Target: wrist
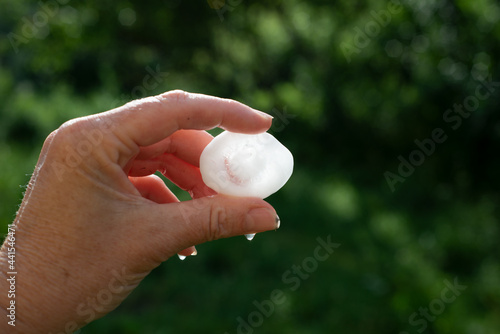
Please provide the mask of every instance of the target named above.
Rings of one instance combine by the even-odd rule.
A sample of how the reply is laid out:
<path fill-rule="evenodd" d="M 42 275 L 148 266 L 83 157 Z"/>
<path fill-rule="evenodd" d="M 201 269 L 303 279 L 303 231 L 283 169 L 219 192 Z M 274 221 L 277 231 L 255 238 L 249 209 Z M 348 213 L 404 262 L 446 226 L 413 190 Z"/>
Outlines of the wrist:
<path fill-rule="evenodd" d="M 30 325 L 29 315 L 28 312 L 20 311 L 19 308 L 20 304 L 19 300 L 23 300 L 19 296 L 19 282 L 16 263 L 16 255 L 13 250 L 12 243 L 7 237 L 0 250 L 0 316 L 2 317 L 0 323 L 0 332 L 4 333 L 35 333 L 37 329 Z M 34 309 L 27 299 L 22 301 L 23 307 L 21 308 L 25 310 Z M 23 290 L 29 286 L 23 285 Z"/>
<path fill-rule="evenodd" d="M 38 229 L 44 225 L 39 218 L 28 218 L 29 215 L 24 215 L 23 223 L 18 218 L 9 228 L 9 232 L 0 250 L 0 300 L 1 314 L 0 332 L 17 333 L 48 333 L 59 328 L 59 315 L 65 312 L 58 312 L 57 307 L 60 303 L 56 302 L 58 297 L 54 290 L 54 285 L 46 264 L 55 262 L 44 250 L 43 244 L 46 238 Z M 37 241 L 32 240 L 31 235 L 37 235 Z"/>

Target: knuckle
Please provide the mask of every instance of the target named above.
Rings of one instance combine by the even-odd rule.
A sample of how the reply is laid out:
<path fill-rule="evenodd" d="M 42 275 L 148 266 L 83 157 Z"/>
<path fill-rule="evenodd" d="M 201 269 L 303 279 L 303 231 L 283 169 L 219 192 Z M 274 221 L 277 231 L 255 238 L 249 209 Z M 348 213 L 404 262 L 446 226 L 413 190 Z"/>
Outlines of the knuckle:
<path fill-rule="evenodd" d="M 87 157 L 92 157 L 91 161 L 98 159 L 102 160 L 105 153 L 110 153 L 105 150 L 111 147 L 107 129 L 100 127 L 95 117 L 81 117 L 65 122 L 56 130 L 51 133 L 43 144 L 47 146 L 43 148 L 55 158 L 66 162 L 73 161 L 72 165 L 78 165 L 82 162 L 88 161 Z"/>
<path fill-rule="evenodd" d="M 214 203 L 210 208 L 209 220 L 209 224 L 207 230 L 208 235 L 207 236 L 209 240 L 216 240 L 222 238 L 228 234 L 228 225 L 227 212 L 225 208 L 220 206 Z"/>
<path fill-rule="evenodd" d="M 75 119 L 64 122 L 58 129 L 54 131 L 47 137 L 46 141 L 56 148 L 66 145 L 71 145 L 79 140 L 78 135 L 84 127 L 82 119 Z"/>
<path fill-rule="evenodd" d="M 53 131 L 47 136 L 47 137 L 44 142 L 43 146 L 45 149 L 48 148 L 56 136 L 58 131 L 57 129 Z"/>
<path fill-rule="evenodd" d="M 182 103 L 189 99 L 190 94 L 182 90 L 173 90 L 160 95 L 160 99 L 162 100 L 166 100 L 177 103 Z"/>
<path fill-rule="evenodd" d="M 228 107 L 236 109 L 239 108 L 241 108 L 243 105 L 239 102 L 235 100 L 231 99 L 224 99 L 224 102 L 227 103 Z"/>

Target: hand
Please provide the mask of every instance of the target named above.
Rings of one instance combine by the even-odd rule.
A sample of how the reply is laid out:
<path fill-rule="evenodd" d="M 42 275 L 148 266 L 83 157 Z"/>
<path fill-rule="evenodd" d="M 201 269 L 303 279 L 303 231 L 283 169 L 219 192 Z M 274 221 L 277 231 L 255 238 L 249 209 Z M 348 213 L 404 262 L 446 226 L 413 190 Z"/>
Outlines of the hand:
<path fill-rule="evenodd" d="M 48 136 L 45 142 L 21 206 L 14 223 L 16 243 L 16 327 L 9 326 L 4 315 L 0 325 L 0 332 L 41 333 L 70 333 L 116 308 L 150 271 L 176 253 L 190 255 L 194 250 L 193 245 L 216 239 L 277 229 L 276 212 L 267 202 L 256 198 L 240 198 L 217 195 L 202 182 L 198 166 L 199 155 L 213 137 L 203 130 L 218 127 L 235 132 L 258 133 L 267 130 L 271 125 L 272 117 L 234 101 L 179 91 L 175 91 L 136 101 L 110 111 L 69 121 Z M 196 199 L 180 203 L 160 178 L 153 174 L 157 169 Z M 1 250 L 0 264 L 2 268 L 0 302 L 4 312 L 8 304 L 6 274 L 8 270 L 5 243 Z"/>

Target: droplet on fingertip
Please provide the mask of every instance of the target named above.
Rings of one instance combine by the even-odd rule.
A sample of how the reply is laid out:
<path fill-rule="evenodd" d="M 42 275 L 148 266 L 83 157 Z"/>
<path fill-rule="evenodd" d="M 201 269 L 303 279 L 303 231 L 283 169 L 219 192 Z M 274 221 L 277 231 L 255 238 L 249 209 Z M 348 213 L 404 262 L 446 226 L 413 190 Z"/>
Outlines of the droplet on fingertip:
<path fill-rule="evenodd" d="M 279 229 L 280 225 L 280 219 L 278 215 L 276 215 L 276 229 Z"/>
<path fill-rule="evenodd" d="M 196 256 L 198 254 L 196 249 L 189 255 L 192 256 Z"/>
<path fill-rule="evenodd" d="M 180 260 L 182 260 L 182 261 L 186 259 L 186 256 L 179 254 L 177 254 Z"/>
<path fill-rule="evenodd" d="M 250 241 L 255 237 L 255 233 L 253 234 L 245 234 L 246 239 Z"/>

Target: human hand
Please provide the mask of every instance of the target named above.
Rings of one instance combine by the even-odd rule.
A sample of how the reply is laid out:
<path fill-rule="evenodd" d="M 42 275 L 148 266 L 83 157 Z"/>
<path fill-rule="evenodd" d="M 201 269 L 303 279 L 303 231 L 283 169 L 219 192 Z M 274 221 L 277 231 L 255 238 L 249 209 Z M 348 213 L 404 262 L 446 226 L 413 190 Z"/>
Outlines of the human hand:
<path fill-rule="evenodd" d="M 203 130 L 218 127 L 235 132 L 256 133 L 268 130 L 273 118 L 234 101 L 179 91 L 174 91 L 157 96 L 135 101 L 110 111 L 69 121 L 48 136 L 45 142 L 15 221 L 17 287 L 16 296 L 17 316 L 16 327 L 7 326 L 6 321 L 1 322 L 0 329 L 25 333 L 70 333 L 116 308 L 151 270 L 176 253 L 190 255 L 194 250 L 193 245 L 216 239 L 271 230 L 278 228 L 276 212 L 267 202 L 256 198 L 239 198 L 215 194 L 202 181 L 198 166 L 199 155 L 213 137 Z M 160 178 L 153 174 L 157 169 L 196 199 L 180 203 Z M 0 265 L 2 269 L 1 286 L 6 287 L 7 257 L 5 243 L 1 250 Z M 0 293 L 0 303 L 4 312 L 8 303 L 5 293 Z"/>

